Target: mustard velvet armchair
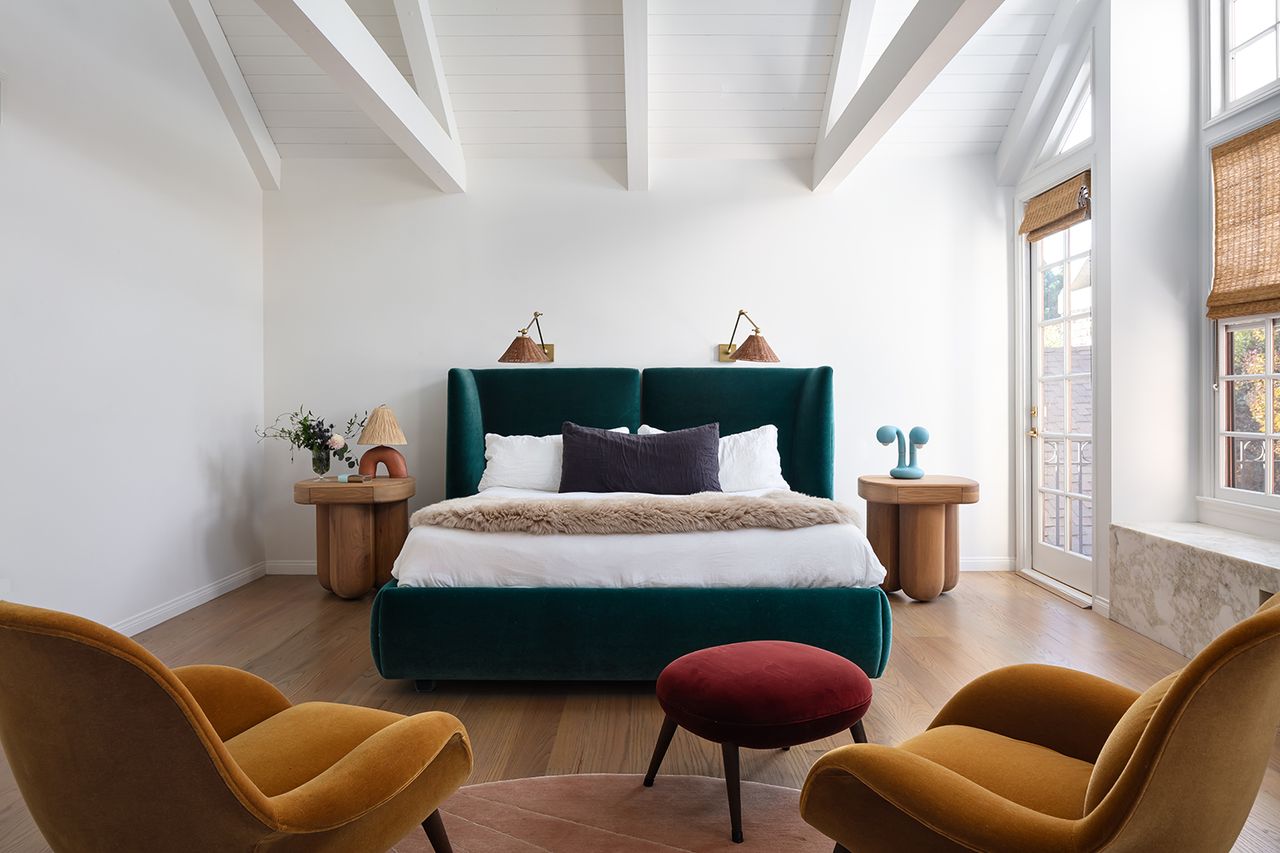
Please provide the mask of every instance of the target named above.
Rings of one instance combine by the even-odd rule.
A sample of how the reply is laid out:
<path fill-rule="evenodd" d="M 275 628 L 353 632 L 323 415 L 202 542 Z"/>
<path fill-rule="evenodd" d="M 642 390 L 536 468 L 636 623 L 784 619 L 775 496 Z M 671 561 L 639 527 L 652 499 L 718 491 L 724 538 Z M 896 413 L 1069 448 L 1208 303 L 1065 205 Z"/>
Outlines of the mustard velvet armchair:
<path fill-rule="evenodd" d="M 803 819 L 837 842 L 836 851 L 967 851 L 1063 853 L 1177 850 L 1181 853 L 1229 851 L 1248 816 L 1260 786 L 1280 722 L 1280 604 L 1280 595 L 1219 637 L 1189 663 L 1141 694 L 1099 678 L 1054 666 L 1028 665 L 999 669 L 970 683 L 946 704 L 926 731 L 898 746 L 850 745 L 828 752 L 811 769 L 800 797 Z"/>
<path fill-rule="evenodd" d="M 469 777 L 473 758 L 466 731 L 456 718 L 440 712 L 407 717 L 381 710 L 318 702 L 293 705 L 271 684 L 246 672 L 222 666 L 188 666 L 170 670 L 138 644 L 100 625 L 68 614 L 0 602 L 0 739 L 23 797 L 46 840 L 57 853 L 180 851 L 385 851 L 421 823 L 437 853 L 450 850 L 437 807 Z"/>

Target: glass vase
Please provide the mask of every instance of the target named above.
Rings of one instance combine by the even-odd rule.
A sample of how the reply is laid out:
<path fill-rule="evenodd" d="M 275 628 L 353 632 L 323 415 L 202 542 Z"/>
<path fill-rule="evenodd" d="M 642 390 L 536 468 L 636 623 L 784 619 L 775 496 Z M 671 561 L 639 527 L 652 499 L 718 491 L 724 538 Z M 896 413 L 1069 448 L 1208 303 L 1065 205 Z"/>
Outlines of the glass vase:
<path fill-rule="evenodd" d="M 330 469 L 331 461 L 331 450 L 326 447 L 320 447 L 312 450 L 312 469 L 318 479 L 323 479 Z"/>

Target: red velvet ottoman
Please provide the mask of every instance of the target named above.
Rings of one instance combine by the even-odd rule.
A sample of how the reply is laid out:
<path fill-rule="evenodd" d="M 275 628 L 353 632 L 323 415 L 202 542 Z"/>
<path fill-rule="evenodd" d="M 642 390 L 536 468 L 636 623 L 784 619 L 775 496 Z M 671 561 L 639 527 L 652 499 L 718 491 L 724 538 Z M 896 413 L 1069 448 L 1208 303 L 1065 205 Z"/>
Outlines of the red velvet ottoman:
<path fill-rule="evenodd" d="M 788 748 L 850 730 L 855 742 L 867 742 L 861 719 L 873 700 L 870 678 L 853 662 L 826 650 L 786 641 L 752 641 L 708 648 L 685 655 L 668 665 L 657 679 L 657 698 L 666 715 L 643 785 L 651 786 L 678 726 L 722 746 L 733 842 L 742 842 L 738 747 L 761 749 Z"/>

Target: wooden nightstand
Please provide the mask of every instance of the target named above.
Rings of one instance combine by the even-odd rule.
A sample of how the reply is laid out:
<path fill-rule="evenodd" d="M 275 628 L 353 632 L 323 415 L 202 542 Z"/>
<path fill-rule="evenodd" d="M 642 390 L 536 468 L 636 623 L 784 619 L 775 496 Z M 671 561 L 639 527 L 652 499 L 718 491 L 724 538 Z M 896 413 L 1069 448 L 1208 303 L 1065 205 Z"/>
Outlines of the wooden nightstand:
<path fill-rule="evenodd" d="M 958 505 L 976 503 L 979 497 L 979 485 L 976 481 L 956 476 L 929 475 L 917 480 L 896 479 L 886 475 L 864 475 L 859 478 L 858 492 L 867 502 L 867 536 L 887 573 L 882 587 L 887 593 L 901 589 L 914 600 L 929 601 L 956 585 L 959 578 Z"/>
<path fill-rule="evenodd" d="M 316 510 L 317 578 L 324 588 L 343 598 L 358 598 L 389 581 L 394 562 L 402 547 L 408 532 L 408 499 L 415 494 L 415 478 L 371 478 L 359 483 L 341 483 L 329 476 L 323 480 L 310 479 L 294 483 L 294 503 L 315 505 Z"/>

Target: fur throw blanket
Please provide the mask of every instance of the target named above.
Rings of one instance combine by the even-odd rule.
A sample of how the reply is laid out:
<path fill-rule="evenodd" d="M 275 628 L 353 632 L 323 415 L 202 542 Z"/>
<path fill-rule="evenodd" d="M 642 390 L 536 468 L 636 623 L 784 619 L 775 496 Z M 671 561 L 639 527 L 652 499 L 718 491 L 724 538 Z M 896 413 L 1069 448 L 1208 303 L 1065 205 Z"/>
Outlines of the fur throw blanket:
<path fill-rule="evenodd" d="M 794 529 L 827 524 L 858 524 L 857 512 L 846 505 L 789 491 L 775 491 L 757 497 L 708 492 L 679 497 L 643 495 L 607 498 L 569 499 L 511 498 L 475 496 L 449 500 L 422 508 L 412 515 L 411 526 L 436 526 L 482 532 L 518 532 L 539 535 L 566 534 L 656 534 L 736 530 L 751 528 Z"/>

